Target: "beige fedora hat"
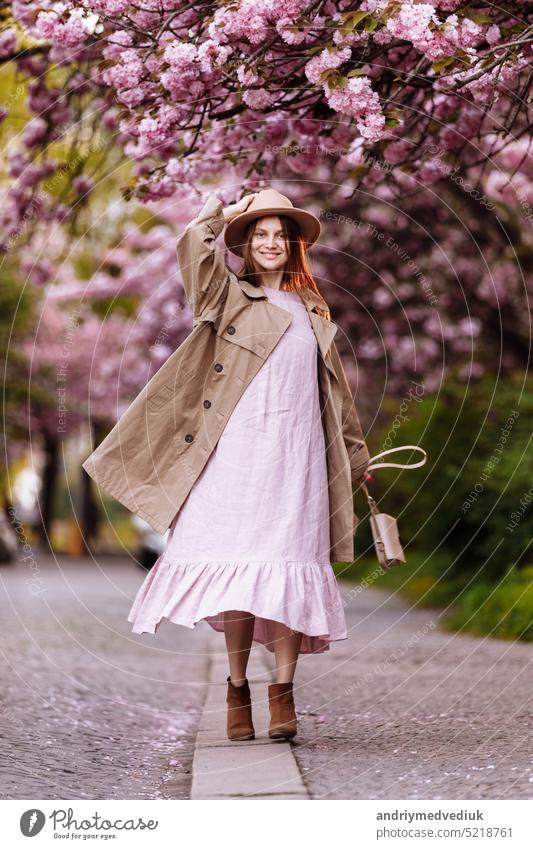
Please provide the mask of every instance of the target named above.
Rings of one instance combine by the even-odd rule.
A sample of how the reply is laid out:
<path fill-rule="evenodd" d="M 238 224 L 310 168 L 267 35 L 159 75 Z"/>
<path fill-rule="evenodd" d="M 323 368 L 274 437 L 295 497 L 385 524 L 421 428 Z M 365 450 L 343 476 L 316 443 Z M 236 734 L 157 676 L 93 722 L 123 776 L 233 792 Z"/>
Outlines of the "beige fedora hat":
<path fill-rule="evenodd" d="M 246 210 L 227 223 L 224 235 L 224 241 L 229 250 L 241 257 L 244 235 L 246 227 L 250 221 L 268 215 L 276 215 L 281 214 L 289 216 L 299 224 L 304 240 L 311 246 L 318 238 L 321 231 L 321 225 L 318 218 L 305 210 L 294 207 L 290 199 L 273 189 L 266 189 L 257 193 Z"/>

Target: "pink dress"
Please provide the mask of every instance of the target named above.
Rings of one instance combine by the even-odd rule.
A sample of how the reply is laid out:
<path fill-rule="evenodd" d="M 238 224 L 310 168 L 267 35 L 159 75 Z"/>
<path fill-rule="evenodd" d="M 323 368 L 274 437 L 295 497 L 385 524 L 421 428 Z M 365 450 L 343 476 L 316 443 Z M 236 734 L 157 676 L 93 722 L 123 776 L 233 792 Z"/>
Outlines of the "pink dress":
<path fill-rule="evenodd" d="M 274 652 L 272 619 L 303 634 L 300 653 L 329 651 L 329 642 L 347 638 L 344 609 L 329 558 L 330 547 L 328 485 L 324 433 L 321 420 L 316 339 L 305 305 L 296 293 L 263 287 L 269 301 L 292 313 L 293 320 L 237 403 L 211 456 L 172 523 L 165 549 L 141 585 L 128 617 L 133 633 L 155 633 L 162 618 L 190 628 L 204 618 L 216 631 L 223 631 L 223 610 L 245 610 L 255 615 L 253 639 Z"/>

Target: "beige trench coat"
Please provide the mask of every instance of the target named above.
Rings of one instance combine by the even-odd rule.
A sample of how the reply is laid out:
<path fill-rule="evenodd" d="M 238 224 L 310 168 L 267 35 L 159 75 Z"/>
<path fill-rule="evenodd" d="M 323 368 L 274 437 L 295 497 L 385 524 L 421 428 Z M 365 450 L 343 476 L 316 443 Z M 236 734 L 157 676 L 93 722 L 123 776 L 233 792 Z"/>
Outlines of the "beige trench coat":
<path fill-rule="evenodd" d="M 215 248 L 215 240 L 224 227 L 221 201 L 211 195 L 198 216 L 187 226 L 176 244 L 185 292 L 193 313 L 193 330 L 135 398 L 107 436 L 81 465 L 99 486 L 160 533 L 165 532 L 180 509 L 212 453 L 237 402 L 292 321 L 292 313 L 269 301 L 264 291 L 239 278 L 226 266 L 222 252 Z M 360 485 L 370 458 L 344 369 L 333 339 L 338 326 L 315 311 L 326 303 L 315 294 L 306 292 L 303 297 L 317 342 L 319 391 L 326 448 L 330 518 L 331 562 L 351 562 L 354 558 L 354 535 L 358 520 L 353 508 L 353 489 Z"/>

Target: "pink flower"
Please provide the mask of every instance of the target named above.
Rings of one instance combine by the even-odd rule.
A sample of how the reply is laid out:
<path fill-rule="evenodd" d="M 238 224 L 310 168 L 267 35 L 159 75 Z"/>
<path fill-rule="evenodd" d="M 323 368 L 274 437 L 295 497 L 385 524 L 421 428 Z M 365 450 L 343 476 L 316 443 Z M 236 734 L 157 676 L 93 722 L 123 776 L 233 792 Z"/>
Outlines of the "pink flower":
<path fill-rule="evenodd" d="M 370 33 L 364 30 L 360 32 L 356 31 L 344 33 L 338 28 L 333 34 L 333 42 L 340 48 L 361 45 L 367 43 L 370 37 Z"/>
<path fill-rule="evenodd" d="M 37 17 L 35 25 L 36 34 L 40 37 L 53 40 L 57 46 L 67 47 L 76 46 L 84 42 L 90 33 L 88 20 L 81 9 L 70 9 L 68 20 L 64 24 L 61 20 L 61 14 L 66 8 L 66 4 L 58 3 L 54 12 L 40 12 Z"/>
<path fill-rule="evenodd" d="M 310 82 L 315 84 L 320 83 L 320 76 L 326 70 L 337 68 L 351 58 L 352 51 L 348 46 L 339 50 L 332 51 L 325 49 L 319 54 L 308 61 L 305 67 L 305 73 Z"/>
<path fill-rule="evenodd" d="M 462 5 L 462 0 L 434 0 L 433 5 L 438 8 L 444 11 L 455 11 L 458 7 Z"/>
<path fill-rule="evenodd" d="M 25 128 L 23 135 L 23 143 L 28 148 L 34 147 L 40 144 L 46 136 L 47 132 L 47 124 L 44 118 L 36 117 L 29 121 Z"/>
<path fill-rule="evenodd" d="M 440 159 L 435 158 L 425 162 L 423 162 L 418 171 L 417 175 L 420 181 L 426 185 L 431 185 L 444 177 L 448 176 L 451 170 L 451 166 Z"/>
<path fill-rule="evenodd" d="M 14 52 L 17 41 L 17 37 L 14 30 L 9 28 L 0 32 L 0 58 L 7 58 Z"/>
<path fill-rule="evenodd" d="M 259 110 L 268 107 L 277 99 L 277 94 L 270 92 L 263 88 L 245 91 L 243 95 L 243 101 L 252 109 Z"/>
<path fill-rule="evenodd" d="M 411 42 L 415 47 L 423 52 L 432 41 L 433 37 L 430 24 L 437 25 L 439 22 L 433 6 L 427 3 L 418 3 L 404 2 L 397 14 L 387 20 L 386 27 L 394 36 Z"/>
<path fill-rule="evenodd" d="M 132 34 L 125 30 L 114 30 L 112 34 L 108 37 L 106 45 L 102 51 L 104 58 L 120 58 L 124 48 L 132 45 L 134 40 Z"/>
<path fill-rule="evenodd" d="M 477 46 L 477 45 L 481 38 L 482 32 L 483 31 L 481 26 L 468 18 L 464 18 L 461 24 L 460 31 L 460 43 L 462 48 L 466 49 Z"/>
<path fill-rule="evenodd" d="M 445 150 L 451 150 L 460 146 L 465 143 L 466 140 L 464 135 L 453 125 L 449 125 L 442 130 L 439 136 L 439 141 Z"/>
<path fill-rule="evenodd" d="M 228 46 L 223 46 L 212 40 L 207 40 L 201 44 L 198 50 L 198 59 L 202 71 L 206 73 L 212 72 L 219 66 L 223 65 L 231 54 L 233 49 Z"/>
<path fill-rule="evenodd" d="M 30 160 L 25 158 L 19 153 L 15 153 L 17 154 L 12 154 L 9 158 L 9 174 L 14 177 L 18 177 L 22 174 L 24 170 L 29 164 Z"/>
<path fill-rule="evenodd" d="M 175 41 L 166 46 L 163 54 L 165 59 L 169 64 L 172 70 L 181 72 L 187 75 L 193 75 L 197 73 L 194 64 L 197 58 L 197 48 L 192 43 Z"/>
<path fill-rule="evenodd" d="M 330 89 L 325 85 L 325 98 L 332 109 L 338 112 L 350 115 L 356 119 L 358 129 L 362 136 L 371 141 L 377 141 L 387 136 L 388 132 L 378 95 L 371 88 L 370 80 L 365 77 L 355 77 L 349 79 L 345 86 Z"/>
<path fill-rule="evenodd" d="M 485 37 L 487 41 L 491 47 L 495 46 L 501 39 L 501 34 L 500 30 L 498 26 L 494 24 L 488 27 L 486 32 Z"/>
<path fill-rule="evenodd" d="M 259 5 L 256 0 L 241 0 L 236 8 L 232 9 L 223 6 L 216 11 L 209 29 L 209 34 L 214 40 L 218 40 L 221 34 L 229 39 L 245 38 L 251 45 L 257 45 L 266 40 L 269 28 L 271 26 L 269 18 L 273 10 L 273 0 L 265 0 Z"/>
<path fill-rule="evenodd" d="M 348 149 L 344 155 L 344 158 L 349 165 L 356 167 L 360 165 L 364 162 L 364 141 L 360 136 L 352 141 Z"/>
<path fill-rule="evenodd" d="M 76 193 L 81 197 L 87 195 L 92 190 L 93 186 L 93 180 L 85 175 L 78 175 L 73 181 L 73 188 Z"/>
<path fill-rule="evenodd" d="M 384 160 L 392 164 L 397 164 L 404 161 L 407 157 L 413 146 L 407 139 L 399 139 L 388 144 L 384 149 Z"/>
<path fill-rule="evenodd" d="M 95 12 L 101 12 L 106 15 L 115 16 L 124 13 L 131 4 L 131 0 L 92 0 L 91 5 Z"/>
<path fill-rule="evenodd" d="M 236 73 L 238 80 L 245 85 L 253 85 L 259 83 L 260 79 L 259 75 L 250 70 L 246 68 L 246 65 L 242 64 L 238 66 Z"/>
<path fill-rule="evenodd" d="M 103 82 L 114 87 L 119 91 L 126 89 L 130 89 L 139 84 L 145 74 L 145 70 L 140 57 L 134 49 L 123 50 L 120 56 L 120 61 L 106 69 L 102 75 Z"/>
<path fill-rule="evenodd" d="M 152 180 L 148 181 L 141 181 L 140 187 L 141 191 L 140 200 L 144 202 L 156 200 L 163 198 L 170 197 L 175 193 L 175 185 L 171 178 L 165 175 L 164 177 L 156 181 Z"/>
<path fill-rule="evenodd" d="M 150 146 L 157 146 L 166 141 L 168 135 L 167 130 L 163 127 L 159 121 L 153 118 L 147 117 L 142 120 L 139 125 L 139 133 L 142 140 Z"/>
<path fill-rule="evenodd" d="M 307 37 L 305 28 L 299 29 L 296 28 L 291 19 L 284 19 L 276 23 L 276 30 L 286 44 L 293 45 L 300 44 L 305 41 Z"/>

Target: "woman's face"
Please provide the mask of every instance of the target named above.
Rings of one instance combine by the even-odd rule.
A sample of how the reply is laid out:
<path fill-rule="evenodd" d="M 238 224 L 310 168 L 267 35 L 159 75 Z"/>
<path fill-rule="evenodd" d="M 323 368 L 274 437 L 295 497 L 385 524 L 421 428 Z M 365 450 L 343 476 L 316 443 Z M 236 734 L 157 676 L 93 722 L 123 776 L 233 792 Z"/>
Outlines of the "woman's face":
<path fill-rule="evenodd" d="M 266 271 L 275 271 L 283 269 L 288 259 L 288 246 L 285 241 L 280 219 L 278 216 L 272 215 L 257 220 L 251 239 L 251 252 L 252 258 L 258 267 Z"/>

